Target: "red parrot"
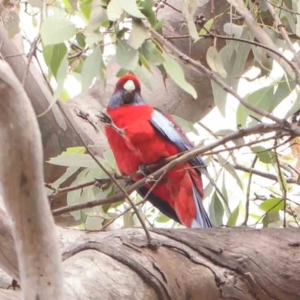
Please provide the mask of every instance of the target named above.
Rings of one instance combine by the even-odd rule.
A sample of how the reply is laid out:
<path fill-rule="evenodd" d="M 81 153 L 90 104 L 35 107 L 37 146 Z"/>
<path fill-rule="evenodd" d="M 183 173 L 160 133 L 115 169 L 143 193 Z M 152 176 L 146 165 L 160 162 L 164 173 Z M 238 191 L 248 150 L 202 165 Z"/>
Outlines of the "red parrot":
<path fill-rule="evenodd" d="M 105 131 L 108 141 L 116 160 L 120 172 L 125 175 L 130 175 L 139 170 L 141 166 L 153 164 L 164 158 L 172 156 L 184 151 L 192 149 L 193 147 L 182 130 L 172 117 L 147 104 L 141 95 L 141 89 L 139 80 L 131 74 L 127 74 L 118 80 L 115 90 L 108 103 L 107 112 L 113 122 L 125 134 L 121 134 L 109 126 L 105 126 Z M 166 215 L 174 220 L 183 224 L 188 227 L 196 228 L 205 227 L 212 227 L 212 225 L 202 203 L 203 191 L 200 169 L 206 167 L 201 157 L 196 157 L 187 163 L 177 166 L 165 175 L 151 192 L 148 199 L 153 205 Z M 138 193 L 145 196 L 154 183 L 149 183 L 138 190 Z M 133 179 L 136 181 L 142 178 L 141 175 Z"/>

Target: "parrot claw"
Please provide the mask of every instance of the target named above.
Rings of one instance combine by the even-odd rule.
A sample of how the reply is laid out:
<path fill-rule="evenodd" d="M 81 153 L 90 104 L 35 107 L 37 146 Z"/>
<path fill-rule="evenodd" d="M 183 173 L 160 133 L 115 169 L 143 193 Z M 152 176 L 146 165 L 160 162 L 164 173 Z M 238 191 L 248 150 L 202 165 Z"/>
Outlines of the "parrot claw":
<path fill-rule="evenodd" d="M 113 122 L 110 116 L 103 112 L 101 112 L 101 115 L 99 117 L 100 121 L 106 125 L 104 126 L 110 127 L 116 131 L 116 132 L 122 136 L 125 136 L 125 132 L 124 130 L 117 127 Z"/>
<path fill-rule="evenodd" d="M 147 166 L 145 165 L 140 165 L 139 167 L 139 171 L 143 176 L 147 177 L 149 173 L 147 169 Z"/>

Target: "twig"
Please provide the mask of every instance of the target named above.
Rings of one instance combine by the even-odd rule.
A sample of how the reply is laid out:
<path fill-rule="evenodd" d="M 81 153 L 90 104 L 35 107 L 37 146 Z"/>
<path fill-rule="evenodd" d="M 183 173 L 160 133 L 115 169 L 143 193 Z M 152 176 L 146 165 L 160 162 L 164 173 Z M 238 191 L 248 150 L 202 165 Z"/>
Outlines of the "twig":
<path fill-rule="evenodd" d="M 277 152 L 275 149 L 275 159 L 278 171 L 278 180 L 281 186 L 282 194 L 282 198 L 284 202 L 284 218 L 283 227 L 286 227 L 286 214 L 285 216 L 286 210 L 286 206 L 287 192 L 283 177 L 283 175 L 281 171 L 280 163 Z M 277 143 L 277 138 L 275 141 L 275 146 Z"/>
<path fill-rule="evenodd" d="M 294 11 L 287 8 L 285 8 L 281 6 L 275 4 L 268 0 L 265 0 L 268 2 L 273 6 L 280 9 L 281 10 L 289 12 L 296 15 L 300 15 L 300 13 Z"/>
<path fill-rule="evenodd" d="M 189 161 L 193 158 L 204 153 L 229 141 L 237 139 L 243 136 L 247 136 L 253 134 L 260 133 L 265 133 L 275 131 L 281 128 L 279 125 L 274 125 L 261 123 L 248 128 L 237 131 L 228 135 L 222 139 L 214 142 L 209 145 L 191 150 L 184 153 L 181 156 L 177 157 L 167 164 L 158 170 L 151 174 L 151 177 L 155 179 L 159 178 L 164 172 L 168 172 L 172 169 L 181 164 L 183 164 Z M 85 203 L 81 203 L 68 206 L 53 210 L 53 216 L 61 215 L 61 214 L 78 210 L 86 208 L 90 208 L 99 205 L 117 202 L 125 198 L 123 193 L 118 193 L 112 197 L 105 199 L 97 200 L 93 200 Z M 128 195 L 145 184 L 148 178 L 143 178 L 136 182 L 127 189 Z"/>
<path fill-rule="evenodd" d="M 273 49 L 263 44 L 261 44 L 257 42 L 246 39 L 220 35 L 214 34 L 209 32 L 208 34 L 199 35 L 199 37 L 208 38 L 215 38 L 240 42 L 250 44 L 257 47 L 267 50 L 275 54 L 285 61 L 293 70 L 295 73 L 298 72 L 297 67 L 290 61 L 281 53 L 276 49 Z M 168 36 L 164 38 L 168 40 L 186 38 L 190 38 L 190 36 L 188 35 L 183 35 L 179 36 Z"/>
<path fill-rule="evenodd" d="M 104 225 L 101 229 L 101 231 L 104 231 L 107 227 L 113 223 L 119 218 L 124 215 L 133 208 L 131 207 L 128 208 L 121 213 L 119 214 L 115 217 L 109 220 L 109 222 Z M 138 206 L 146 202 L 146 200 L 142 200 L 136 204 L 134 205 L 137 206 Z"/>
<path fill-rule="evenodd" d="M 249 174 L 249 178 L 248 182 L 246 198 L 246 204 L 245 219 L 242 225 L 247 226 L 247 224 L 249 216 L 249 212 L 250 196 L 251 183 L 252 179 L 253 170 L 258 159 L 258 156 L 256 155 L 252 163 Z"/>
<path fill-rule="evenodd" d="M 286 120 L 280 119 L 274 116 L 269 113 L 251 105 L 243 98 L 239 96 L 237 92 L 235 91 L 222 80 L 214 73 L 208 69 L 198 61 L 193 60 L 188 56 L 183 53 L 174 46 L 168 41 L 161 36 L 161 35 L 151 28 L 149 30 L 153 37 L 170 50 L 174 54 L 180 59 L 194 68 L 194 70 L 203 74 L 219 85 L 221 87 L 227 92 L 234 96 L 242 105 L 258 115 L 265 117 L 281 125 L 285 126 L 289 126 L 289 124 Z"/>
<path fill-rule="evenodd" d="M 289 45 L 290 49 L 294 55 L 294 57 L 297 63 L 298 69 L 300 69 L 300 58 L 291 41 L 285 29 L 285 28 L 277 14 L 274 8 L 271 4 L 270 2 L 265 0 L 265 3 L 269 10 L 274 20 L 275 24 L 277 28 L 280 32 L 283 38 L 287 43 Z"/>
<path fill-rule="evenodd" d="M 175 11 L 181 14 L 182 14 L 182 11 L 176 8 L 172 5 L 170 4 L 166 1 L 162 1 L 165 5 L 169 7 Z"/>
<path fill-rule="evenodd" d="M 45 184 L 46 187 L 51 189 L 54 191 L 47 197 L 52 199 L 58 197 L 58 196 L 75 190 L 80 189 L 93 185 L 97 184 L 97 183 L 101 185 L 104 184 L 112 182 L 110 178 L 102 178 L 100 179 L 95 179 L 95 180 L 80 184 L 68 187 L 62 188 L 56 188 L 58 189 L 53 188 L 50 184 Z"/>
<path fill-rule="evenodd" d="M 30 50 L 28 54 L 28 59 L 27 64 L 24 75 L 22 81 L 22 82 L 23 87 L 26 83 L 26 82 L 28 75 L 30 67 L 31 62 L 33 57 L 35 54 L 37 47 L 37 46 L 40 41 L 40 34 L 39 36 L 35 38 L 31 46 Z"/>

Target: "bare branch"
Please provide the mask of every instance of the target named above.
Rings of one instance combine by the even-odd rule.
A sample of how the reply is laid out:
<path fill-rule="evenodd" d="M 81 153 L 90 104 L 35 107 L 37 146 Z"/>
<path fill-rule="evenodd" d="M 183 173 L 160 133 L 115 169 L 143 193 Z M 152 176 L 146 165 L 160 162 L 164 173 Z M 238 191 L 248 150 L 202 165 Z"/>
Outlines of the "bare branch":
<path fill-rule="evenodd" d="M 44 187 L 43 161 L 41 137 L 37 121 L 31 103 L 21 85 L 6 62 L 0 61 L 0 92 L 1 96 L 0 107 L 0 140 L 3 141 L 0 157 L 0 180 L 2 184 L 3 198 L 5 205 L 13 221 L 13 229 L 15 244 L 19 262 L 20 277 L 22 284 L 22 291 L 24 299 L 62 299 L 62 289 L 63 281 L 59 250 L 54 224 Z"/>
<path fill-rule="evenodd" d="M 188 56 L 183 53 L 174 46 L 153 29 L 149 28 L 151 35 L 167 48 L 175 55 L 180 59 L 194 68 L 194 70 L 203 74 L 215 82 L 227 92 L 235 97 L 242 105 L 258 115 L 265 117 L 279 124 L 283 125 L 287 125 L 287 121 L 278 118 L 265 111 L 251 105 L 243 98 L 239 96 L 237 92 L 230 87 L 213 72 L 208 69 L 198 61 L 193 60 Z"/>
<path fill-rule="evenodd" d="M 274 20 L 275 24 L 277 28 L 280 32 L 283 38 L 287 43 L 290 49 L 294 55 L 294 57 L 297 63 L 298 69 L 299 71 L 300 67 L 300 58 L 291 41 L 286 31 L 284 26 L 281 21 L 274 8 L 269 1 L 265 1 L 265 3 L 269 10 Z M 298 83 L 299 85 L 299 82 Z"/>
<path fill-rule="evenodd" d="M 280 129 L 281 127 L 277 125 L 273 125 L 267 124 L 262 123 L 230 134 L 225 137 L 206 146 L 194 149 L 190 151 L 185 152 L 175 156 L 164 159 L 164 163 L 168 163 L 161 168 L 150 175 L 152 179 L 158 179 L 164 172 L 168 172 L 172 169 L 181 164 L 183 164 L 189 161 L 193 158 L 219 146 L 224 144 L 229 141 L 235 140 L 248 135 L 260 133 L 260 134 L 275 131 Z M 104 204 L 113 203 L 120 201 L 124 199 L 124 193 L 118 193 L 112 197 L 105 199 L 95 200 L 89 201 L 85 203 L 81 203 L 60 208 L 52 211 L 54 216 L 60 215 L 69 212 L 79 210 L 85 208 L 89 208 Z M 131 193 L 145 184 L 148 179 L 147 177 L 136 182 L 127 189 L 127 194 Z"/>

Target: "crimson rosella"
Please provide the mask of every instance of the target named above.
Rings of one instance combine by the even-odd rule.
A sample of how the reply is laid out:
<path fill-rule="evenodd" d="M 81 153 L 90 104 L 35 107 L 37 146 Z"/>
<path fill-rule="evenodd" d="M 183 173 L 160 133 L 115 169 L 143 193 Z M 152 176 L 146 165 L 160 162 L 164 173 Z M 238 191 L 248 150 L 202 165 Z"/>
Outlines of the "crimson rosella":
<path fill-rule="evenodd" d="M 109 101 L 107 112 L 115 126 L 122 130 L 123 134 L 121 134 L 109 126 L 105 126 L 105 131 L 108 141 L 116 160 L 120 172 L 125 175 L 130 175 L 138 171 L 143 166 L 155 163 L 164 158 L 172 156 L 184 151 L 194 148 L 180 127 L 172 117 L 147 104 L 141 95 L 141 89 L 139 80 L 131 74 L 127 74 L 119 79 L 114 92 Z M 166 174 L 162 178 L 149 195 L 148 200 L 157 208 L 166 215 L 174 220 L 183 224 L 188 227 L 196 228 L 205 227 L 213 227 L 202 203 L 203 193 L 203 188 L 201 176 L 201 168 L 206 168 L 202 158 L 198 156 L 194 158 L 187 163 L 177 166 Z M 137 191 L 144 197 L 151 188 L 153 183 L 148 183 Z M 132 179 L 136 181 L 140 179 L 142 174 Z"/>

